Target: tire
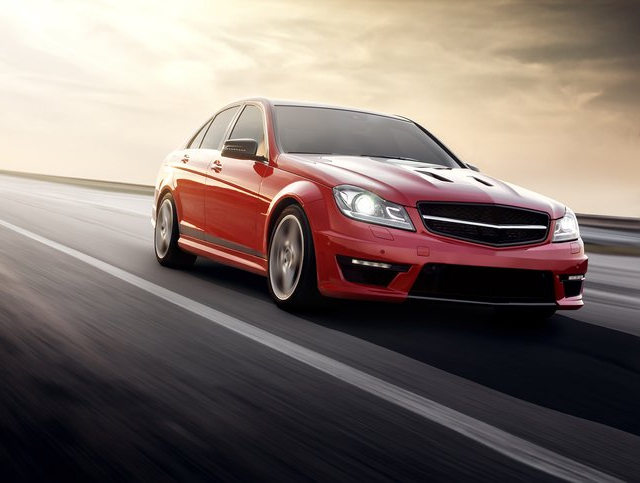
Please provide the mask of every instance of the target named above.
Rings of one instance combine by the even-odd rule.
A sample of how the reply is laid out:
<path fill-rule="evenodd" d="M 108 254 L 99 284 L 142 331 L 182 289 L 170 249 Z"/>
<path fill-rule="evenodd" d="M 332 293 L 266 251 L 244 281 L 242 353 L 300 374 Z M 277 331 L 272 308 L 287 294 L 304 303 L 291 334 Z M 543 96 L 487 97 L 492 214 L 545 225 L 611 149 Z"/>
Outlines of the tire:
<path fill-rule="evenodd" d="M 555 314 L 556 310 L 555 308 L 539 307 L 494 307 L 494 313 L 499 320 L 516 325 L 521 324 L 544 324 L 549 318 Z"/>
<path fill-rule="evenodd" d="M 308 309 L 314 307 L 320 297 L 317 287 L 317 275 L 312 233 L 307 219 L 301 207 L 297 205 L 290 205 L 278 216 L 270 237 L 268 255 L 268 285 L 269 291 L 275 303 L 281 308 L 289 310 L 296 309 Z"/>
<path fill-rule="evenodd" d="M 179 225 L 175 205 L 171 194 L 167 193 L 162 199 L 158 206 L 154 234 L 154 249 L 157 260 L 162 266 L 173 268 L 189 268 L 195 261 L 197 256 L 183 251 L 178 245 L 179 233 Z"/>

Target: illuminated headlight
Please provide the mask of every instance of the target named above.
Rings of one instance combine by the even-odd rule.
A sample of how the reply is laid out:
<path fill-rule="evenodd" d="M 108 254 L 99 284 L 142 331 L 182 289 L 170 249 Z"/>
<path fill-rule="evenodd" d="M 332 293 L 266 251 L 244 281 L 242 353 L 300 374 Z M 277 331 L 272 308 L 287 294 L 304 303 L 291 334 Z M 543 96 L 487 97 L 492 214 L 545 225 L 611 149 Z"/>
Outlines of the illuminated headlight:
<path fill-rule="evenodd" d="M 334 197 L 338 206 L 342 213 L 351 218 L 362 221 L 375 224 L 388 226 L 401 229 L 415 231 L 414 227 L 404 207 L 400 205 L 386 201 L 373 193 L 358 187 L 347 185 L 341 185 L 333 189 Z"/>
<path fill-rule="evenodd" d="M 556 221 L 553 238 L 552 242 L 560 242 L 576 240 L 580 237 L 579 228 L 576 216 L 568 207 L 563 218 Z"/>

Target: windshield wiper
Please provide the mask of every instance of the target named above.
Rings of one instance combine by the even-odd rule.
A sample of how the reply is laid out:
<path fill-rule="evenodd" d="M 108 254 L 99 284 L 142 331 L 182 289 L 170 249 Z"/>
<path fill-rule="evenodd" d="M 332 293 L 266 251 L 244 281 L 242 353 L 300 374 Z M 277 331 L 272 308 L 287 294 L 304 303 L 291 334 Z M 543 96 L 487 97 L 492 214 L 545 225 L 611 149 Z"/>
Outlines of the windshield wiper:
<path fill-rule="evenodd" d="M 331 155 L 335 153 L 321 152 L 317 152 L 299 151 L 289 151 L 286 153 L 291 154 L 300 154 L 319 155 Z"/>

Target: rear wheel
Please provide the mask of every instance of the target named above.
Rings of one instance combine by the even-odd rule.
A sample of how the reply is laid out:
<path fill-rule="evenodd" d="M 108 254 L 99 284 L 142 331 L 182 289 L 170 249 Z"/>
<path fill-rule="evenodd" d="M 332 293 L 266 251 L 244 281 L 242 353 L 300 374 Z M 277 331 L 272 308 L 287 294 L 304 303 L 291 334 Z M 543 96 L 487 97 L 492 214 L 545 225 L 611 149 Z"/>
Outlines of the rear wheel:
<path fill-rule="evenodd" d="M 311 229 L 303 211 L 298 205 L 291 205 L 284 210 L 278 218 L 270 238 L 268 261 L 268 283 L 269 291 L 278 307 L 289 309 L 310 308 L 318 298 L 316 264 Z"/>
<path fill-rule="evenodd" d="M 156 258 L 161 265 L 173 268 L 188 268 L 194 263 L 197 257 L 192 254 L 184 252 L 178 245 L 179 234 L 177 214 L 171 194 L 166 194 L 160 203 L 157 212 L 154 237 L 154 243 Z"/>
<path fill-rule="evenodd" d="M 495 307 L 494 312 L 498 319 L 515 324 L 541 324 L 546 322 L 549 318 L 555 314 L 556 309 L 552 307 Z"/>

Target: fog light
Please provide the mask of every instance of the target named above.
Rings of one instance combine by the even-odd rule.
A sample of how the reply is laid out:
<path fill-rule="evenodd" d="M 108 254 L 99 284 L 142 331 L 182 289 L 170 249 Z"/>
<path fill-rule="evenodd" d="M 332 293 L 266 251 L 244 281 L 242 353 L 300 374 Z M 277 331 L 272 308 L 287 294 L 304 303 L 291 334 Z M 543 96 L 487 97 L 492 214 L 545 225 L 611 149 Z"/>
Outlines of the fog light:
<path fill-rule="evenodd" d="M 562 282 L 564 287 L 565 297 L 574 297 L 579 296 L 582 292 L 582 288 L 584 283 L 585 277 L 583 273 L 578 275 L 562 275 L 560 278 Z"/>
<path fill-rule="evenodd" d="M 394 266 L 393 265 L 381 262 L 368 261 L 366 260 L 352 259 L 351 262 L 352 264 L 357 265 L 386 269 L 390 269 Z"/>

